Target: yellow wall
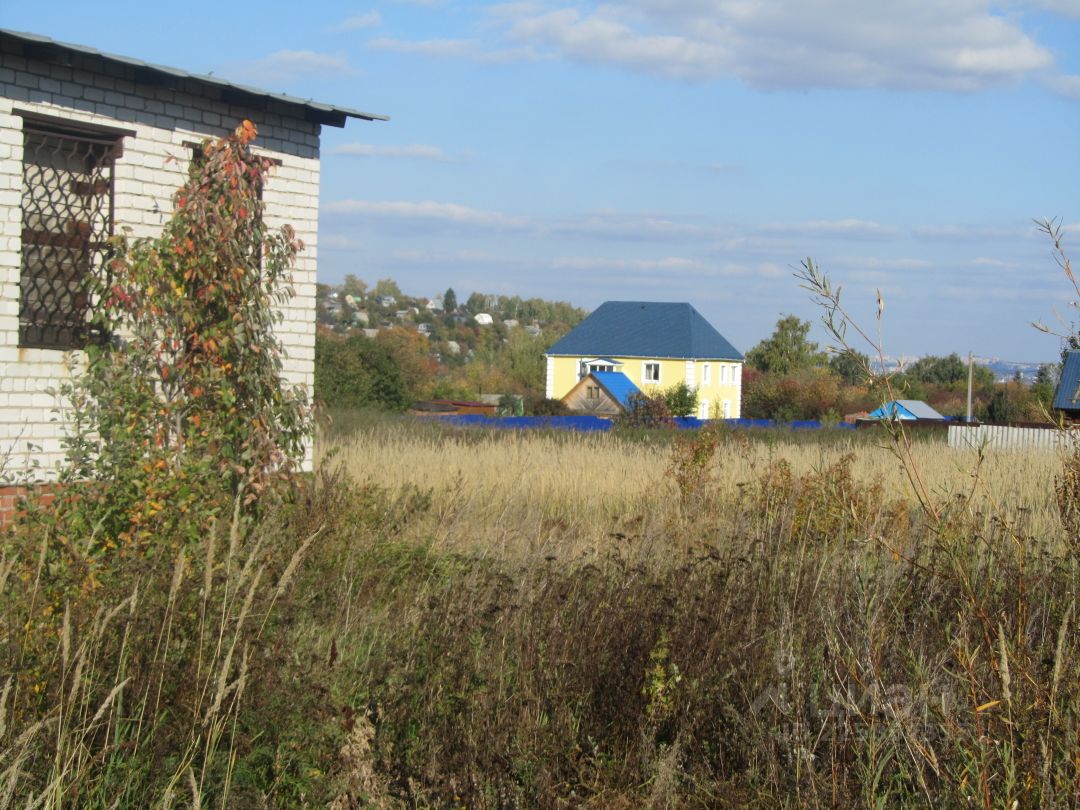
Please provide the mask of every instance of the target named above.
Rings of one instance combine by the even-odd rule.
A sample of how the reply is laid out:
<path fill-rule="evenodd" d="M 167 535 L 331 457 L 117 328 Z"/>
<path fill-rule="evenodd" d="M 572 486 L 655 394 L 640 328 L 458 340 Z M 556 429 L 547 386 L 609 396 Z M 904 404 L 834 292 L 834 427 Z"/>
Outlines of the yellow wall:
<path fill-rule="evenodd" d="M 708 418 L 720 418 L 722 414 L 722 403 L 726 400 L 729 404 L 729 418 L 739 418 L 741 411 L 741 363 L 718 360 L 699 360 L 695 361 L 633 357 L 612 358 L 622 364 L 617 370 L 624 374 L 646 394 L 669 388 L 680 382 L 687 382 L 687 365 L 692 362 L 694 369 L 693 384 L 698 389 L 699 402 L 708 401 Z M 579 381 L 579 362 L 585 357 L 556 357 L 548 359 L 548 397 L 562 399 Z M 645 383 L 644 377 L 644 362 L 660 362 L 660 384 Z M 704 383 L 704 366 L 707 362 L 710 367 L 709 383 Z M 721 367 L 728 368 L 725 378 L 726 382 L 721 382 Z"/>

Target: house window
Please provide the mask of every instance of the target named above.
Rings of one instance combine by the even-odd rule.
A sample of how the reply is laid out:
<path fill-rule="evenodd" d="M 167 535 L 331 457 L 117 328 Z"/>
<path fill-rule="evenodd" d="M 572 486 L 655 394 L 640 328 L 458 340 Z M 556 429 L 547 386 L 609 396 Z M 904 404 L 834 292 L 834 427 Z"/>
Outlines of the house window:
<path fill-rule="evenodd" d="M 722 403 L 722 415 L 724 419 L 730 419 L 731 404 L 729 400 L 724 400 Z"/>
<path fill-rule="evenodd" d="M 613 365 L 609 364 L 590 364 L 588 367 L 589 372 L 614 372 L 615 369 Z"/>
<path fill-rule="evenodd" d="M 698 418 L 704 420 L 709 418 L 709 401 L 704 399 L 699 402 L 699 414 Z"/>
<path fill-rule="evenodd" d="M 702 385 L 709 385 L 711 382 L 711 363 L 704 363 L 702 370 Z"/>
<path fill-rule="evenodd" d="M 649 384 L 660 384 L 660 362 L 644 362 L 642 378 L 644 383 Z"/>
<path fill-rule="evenodd" d="M 23 131 L 23 167 L 21 197 L 21 244 L 19 319 L 19 346 L 66 350 L 83 348 L 92 336 L 90 274 L 105 272 L 113 226 L 114 162 L 121 152 L 121 136 L 110 132 L 73 129 L 48 121 L 25 117 Z"/>
<path fill-rule="evenodd" d="M 596 400 L 600 398 L 600 390 L 598 386 L 587 386 L 587 399 Z"/>

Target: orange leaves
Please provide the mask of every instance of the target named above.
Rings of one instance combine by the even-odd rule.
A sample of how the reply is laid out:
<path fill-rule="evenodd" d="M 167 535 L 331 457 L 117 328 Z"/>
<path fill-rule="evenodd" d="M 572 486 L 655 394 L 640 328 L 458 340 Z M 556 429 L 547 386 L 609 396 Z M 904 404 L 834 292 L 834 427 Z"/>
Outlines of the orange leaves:
<path fill-rule="evenodd" d="M 255 125 L 249 120 L 245 119 L 242 123 L 235 131 L 237 139 L 243 144 L 248 144 L 255 139 L 257 132 Z"/>

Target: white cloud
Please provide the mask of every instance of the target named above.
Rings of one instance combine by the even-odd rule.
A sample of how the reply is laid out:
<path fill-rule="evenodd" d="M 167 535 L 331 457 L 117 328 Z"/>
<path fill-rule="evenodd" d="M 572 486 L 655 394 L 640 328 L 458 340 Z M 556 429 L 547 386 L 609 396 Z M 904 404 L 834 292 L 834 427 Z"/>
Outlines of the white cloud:
<path fill-rule="evenodd" d="M 896 227 L 873 222 L 855 219 L 843 219 L 841 220 L 815 220 L 798 223 L 770 223 L 759 226 L 755 229 L 757 233 L 765 235 L 775 235 L 784 238 L 800 237 L 807 238 L 826 238 L 861 241 L 866 240 L 894 239 L 899 233 Z"/>
<path fill-rule="evenodd" d="M 829 263 L 831 268 L 847 268 L 858 270 L 881 272 L 892 270 L 901 270 L 908 271 L 928 269 L 931 265 L 928 260 L 902 257 L 860 256 L 838 256 L 832 258 Z"/>
<path fill-rule="evenodd" d="M 530 52 L 682 80 L 701 81 L 736 78 L 760 88 L 857 87 L 967 91 L 977 90 L 1048 68 L 1053 62 L 1050 52 L 1024 32 L 1015 19 L 995 13 L 991 0 L 910 0 L 904 3 L 867 3 L 862 0 L 775 0 L 766 4 L 741 0 L 631 0 L 593 6 L 578 2 L 543 8 L 531 3 L 498 6 L 488 17 L 506 40 Z M 1045 0 L 1056 7 L 1072 6 L 1065 0 Z M 472 42 L 468 54 L 472 59 L 482 43 Z M 446 47 L 438 55 L 467 55 Z"/>
<path fill-rule="evenodd" d="M 336 26 L 334 30 L 340 32 L 378 27 L 381 23 L 381 14 L 376 10 L 355 14 L 344 20 Z"/>
<path fill-rule="evenodd" d="M 444 58 L 458 58 L 483 63 L 504 63 L 518 61 L 527 61 L 539 58 L 537 53 L 532 47 L 500 48 L 490 48 L 478 39 L 451 39 L 405 40 L 389 37 L 380 37 L 368 41 L 367 46 L 375 50 Z"/>
<path fill-rule="evenodd" d="M 419 144 L 403 145 L 387 145 L 381 146 L 362 143 L 349 143 L 337 146 L 330 150 L 331 154 L 364 157 L 377 157 L 408 158 L 441 161 L 449 160 L 440 147 Z"/>
<path fill-rule="evenodd" d="M 1026 2 L 1019 3 L 1019 5 L 1039 10 L 1052 12 L 1063 16 L 1080 18 L 1080 0 L 1026 0 Z"/>
<path fill-rule="evenodd" d="M 646 33 L 632 28 L 622 17 L 621 12 L 609 6 L 603 6 L 590 15 L 575 9 L 563 9 L 520 19 L 509 29 L 510 40 L 549 48 L 570 59 L 591 63 L 608 64 L 677 79 L 703 79 L 726 73 L 734 66 L 733 54 L 725 43 L 696 40 L 677 34 Z"/>
<path fill-rule="evenodd" d="M 1080 75 L 1074 74 L 1060 74 L 1045 78 L 1046 85 L 1056 94 L 1064 98 L 1075 101 L 1080 101 Z"/>
<path fill-rule="evenodd" d="M 321 207 L 327 214 L 352 215 L 411 223 L 439 224 L 466 227 L 477 227 L 501 230 L 522 229 L 529 225 L 526 220 L 495 212 L 485 211 L 453 203 L 397 201 L 338 200 L 327 203 Z"/>
<path fill-rule="evenodd" d="M 615 239 L 639 241 L 701 239 L 710 238 L 716 235 L 714 230 L 703 226 L 675 221 L 662 214 L 640 215 L 599 212 L 572 219 L 555 223 L 551 226 L 552 230 L 561 234 L 603 239 Z"/>
<path fill-rule="evenodd" d="M 1015 227 L 1002 227 L 959 225 L 936 225 L 934 226 L 920 226 L 913 229 L 912 233 L 918 239 L 933 241 L 971 242 L 978 241 L 999 241 L 1003 240 L 1014 241 L 1031 237 L 1034 229 L 1023 229 Z"/>
<path fill-rule="evenodd" d="M 550 262 L 553 270 L 581 270 L 586 271 L 609 270 L 625 272 L 640 272 L 651 273 L 661 271 L 673 271 L 681 273 L 700 273 L 708 269 L 706 265 L 696 260 L 680 257 L 666 257 L 658 259 L 632 259 L 616 257 L 560 257 Z"/>
<path fill-rule="evenodd" d="M 320 53 L 306 50 L 280 50 L 260 59 L 235 65 L 228 69 L 231 74 L 264 84 L 268 82 L 288 81 L 304 75 L 335 75 L 354 76 L 360 73 L 351 67 L 344 56 Z"/>
<path fill-rule="evenodd" d="M 481 263 L 485 264 L 498 263 L 510 264 L 513 260 L 505 257 L 501 257 L 482 250 L 435 251 L 422 250 L 398 250 L 390 252 L 390 258 L 398 262 L 413 264 L 442 266 L 448 264 L 464 264 L 473 265 Z"/>

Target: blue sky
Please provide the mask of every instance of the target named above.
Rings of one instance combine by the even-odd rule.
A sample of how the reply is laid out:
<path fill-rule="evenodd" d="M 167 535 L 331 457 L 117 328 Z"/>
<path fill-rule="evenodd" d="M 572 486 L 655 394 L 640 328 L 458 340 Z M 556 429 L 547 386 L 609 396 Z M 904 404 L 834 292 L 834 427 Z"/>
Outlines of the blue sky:
<path fill-rule="evenodd" d="M 875 289 L 885 297 L 884 346 L 890 355 L 958 352 L 1023 361 L 1053 360 L 1059 344 L 1029 324 L 1069 316 L 1070 288 L 1031 219 L 1059 217 L 1074 257 L 1080 251 L 1080 0 L 923 0 L 882 4 L 851 0 L 642 0 L 605 4 L 568 1 L 490 4 L 449 1 L 228 4 L 178 15 L 155 3 L 59 3 L 8 5 L 1 26 L 390 116 L 391 122 L 324 129 L 319 261 L 321 281 L 393 276 L 407 293 L 433 295 L 453 286 L 461 299 L 473 291 L 564 299 L 591 309 L 606 299 L 689 300 L 742 351 L 766 336 L 784 312 L 815 320 L 818 314 L 790 272 L 810 255 L 845 289 L 845 299 L 857 318 L 873 322 Z"/>

